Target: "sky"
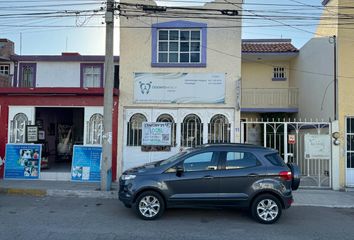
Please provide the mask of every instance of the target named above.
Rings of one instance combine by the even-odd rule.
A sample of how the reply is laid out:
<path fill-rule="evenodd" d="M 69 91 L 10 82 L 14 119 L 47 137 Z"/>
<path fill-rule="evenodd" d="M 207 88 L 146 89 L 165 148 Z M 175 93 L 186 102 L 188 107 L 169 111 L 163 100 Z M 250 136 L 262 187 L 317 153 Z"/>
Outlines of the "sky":
<path fill-rule="evenodd" d="M 64 52 L 78 52 L 83 55 L 104 55 L 105 49 L 105 28 L 102 12 L 94 12 L 104 6 L 101 0 L 16 0 L 0 0 L 0 38 L 6 38 L 15 42 L 15 54 L 30 55 L 58 55 Z M 321 4 L 322 0 L 246 0 L 243 9 L 245 14 L 253 19 L 243 19 L 242 38 L 291 38 L 295 46 L 299 48 L 311 38 L 318 22 L 318 18 L 322 11 Z M 188 5 L 188 1 L 193 5 L 198 5 L 198 2 L 208 2 L 208 0 L 169 0 L 169 4 L 173 3 L 179 6 Z M 116 21 L 114 54 L 119 56 L 119 36 L 118 21 Z M 290 21 L 289 16 L 296 18 Z M 58 12 L 52 16 L 53 11 Z"/>

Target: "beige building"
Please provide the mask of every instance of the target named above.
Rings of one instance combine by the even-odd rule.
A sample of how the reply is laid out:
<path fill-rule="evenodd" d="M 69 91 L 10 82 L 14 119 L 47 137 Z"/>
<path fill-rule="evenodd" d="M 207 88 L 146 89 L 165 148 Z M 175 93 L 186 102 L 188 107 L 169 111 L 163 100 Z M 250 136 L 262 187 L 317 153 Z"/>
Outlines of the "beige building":
<path fill-rule="evenodd" d="M 238 7 L 220 0 L 194 9 L 180 9 L 159 7 L 152 1 L 127 1 L 121 3 L 120 34 L 120 84 L 118 154 L 118 172 L 134 166 L 168 157 L 184 148 L 206 143 L 225 142 L 234 142 L 240 140 L 240 90 L 241 68 L 241 21 L 236 16 Z M 171 146 L 154 147 L 142 145 L 143 122 L 171 122 Z M 231 2 L 241 6 L 242 0 L 232 0 Z M 135 5 L 140 3 L 144 5 Z"/>

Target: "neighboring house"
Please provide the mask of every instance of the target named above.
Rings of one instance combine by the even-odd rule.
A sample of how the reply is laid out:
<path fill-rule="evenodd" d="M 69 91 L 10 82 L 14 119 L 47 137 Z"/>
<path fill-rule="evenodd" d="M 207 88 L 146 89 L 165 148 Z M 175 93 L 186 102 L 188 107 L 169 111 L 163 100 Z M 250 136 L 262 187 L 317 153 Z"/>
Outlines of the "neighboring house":
<path fill-rule="evenodd" d="M 26 125 L 38 125 L 43 134 L 43 143 L 42 156 L 49 160 L 49 169 L 44 169 L 41 173 L 41 179 L 69 180 L 73 145 L 98 145 L 102 144 L 104 78 L 104 56 L 84 56 L 77 53 L 66 53 L 56 56 L 43 56 L 39 55 L 23 56 L 15 55 L 13 51 L 13 42 L 1 39 L 0 44 L 4 43 L 8 44 L 9 51 L 1 50 L 0 65 L 1 76 L 0 99 L 1 116 L 0 141 L 0 157 L 4 157 L 6 143 L 26 143 Z M 117 147 L 118 89 L 119 80 L 118 67 L 116 64 L 115 85 L 114 93 L 113 156 L 112 162 L 113 168 L 113 177 L 115 180 Z M 114 62 L 118 64 L 118 56 Z"/>
<path fill-rule="evenodd" d="M 234 17 L 230 22 L 222 11 L 213 11 L 209 9 L 231 9 L 235 11 L 239 8 L 231 4 L 227 4 L 223 1 L 216 1 L 211 4 L 205 4 L 202 8 L 206 11 L 196 10 L 202 13 L 193 16 L 186 10 L 178 10 L 180 15 L 184 12 L 186 17 L 176 19 L 169 17 L 169 11 L 152 11 L 147 14 L 137 11 L 137 3 L 155 6 L 155 1 L 124 1 L 133 4 L 129 5 L 121 4 L 120 33 L 120 75 L 119 126 L 118 167 L 122 170 L 144 163 L 165 158 L 185 148 L 207 143 L 240 141 L 240 94 L 235 94 L 236 89 L 240 90 L 241 68 L 241 21 Z M 142 122 L 172 122 L 172 146 L 168 148 L 154 148 L 142 146 Z M 210 14 L 223 16 L 219 20 L 205 18 Z M 138 8 L 148 11 L 154 7 L 147 6 Z M 233 0 L 238 6 L 242 4 L 242 0 Z"/>
<path fill-rule="evenodd" d="M 332 147 L 333 157 L 333 164 L 338 164 L 339 178 L 339 187 L 354 186 L 354 96 L 353 92 L 354 86 L 354 59 L 353 55 L 354 49 L 354 28 L 351 27 L 352 17 L 354 13 L 354 2 L 343 0 L 326 0 L 321 3 L 325 6 L 322 17 L 317 29 L 316 34 L 310 41 L 301 48 L 299 57 L 294 61 L 293 66 L 299 71 L 295 71 L 290 75 L 295 79 L 296 85 L 299 89 L 299 117 L 304 118 L 319 118 L 337 120 L 332 127 L 339 128 L 334 130 L 339 132 L 339 147 Z M 337 103 L 335 104 L 334 83 L 335 76 L 334 71 L 334 35 L 336 36 L 337 44 L 337 74 L 338 83 L 337 98 Z M 335 116 L 335 105 L 337 106 L 337 116 Z"/>
<path fill-rule="evenodd" d="M 265 121 L 275 119 L 275 121 L 291 118 L 293 119 L 298 111 L 298 90 L 295 86 L 294 80 L 290 75 L 291 61 L 298 56 L 299 52 L 292 44 L 290 39 L 247 39 L 242 41 L 242 92 L 241 115 L 242 121 Z M 261 144 L 261 132 L 260 125 L 247 124 L 247 129 L 243 129 L 244 136 L 240 141 L 256 144 Z"/>

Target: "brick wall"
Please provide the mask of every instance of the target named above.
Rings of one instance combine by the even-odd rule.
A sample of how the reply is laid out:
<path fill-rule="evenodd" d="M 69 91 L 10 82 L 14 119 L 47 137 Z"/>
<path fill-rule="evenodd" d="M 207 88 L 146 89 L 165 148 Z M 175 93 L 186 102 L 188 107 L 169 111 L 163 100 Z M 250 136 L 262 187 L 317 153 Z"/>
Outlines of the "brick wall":
<path fill-rule="evenodd" d="M 11 41 L 7 39 L 0 39 L 0 56 L 5 58 L 9 58 L 10 56 L 14 54 L 14 43 Z"/>

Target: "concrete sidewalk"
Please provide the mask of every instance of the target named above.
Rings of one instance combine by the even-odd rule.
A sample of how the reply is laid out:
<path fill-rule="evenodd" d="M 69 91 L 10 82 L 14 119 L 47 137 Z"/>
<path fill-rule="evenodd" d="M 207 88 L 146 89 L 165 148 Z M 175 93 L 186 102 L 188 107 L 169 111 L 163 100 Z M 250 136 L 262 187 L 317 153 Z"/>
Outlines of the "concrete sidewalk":
<path fill-rule="evenodd" d="M 99 183 L 86 183 L 80 182 L 60 181 L 24 180 L 0 180 L 0 194 L 18 194 L 22 195 L 45 196 L 77 197 L 92 198 L 118 199 L 118 183 L 112 183 L 112 191 L 104 192 L 99 190 Z M 354 208 L 354 192 L 347 192 L 327 190 L 307 189 L 301 189 L 293 192 L 294 202 L 293 206 L 313 206 L 335 208 Z"/>

